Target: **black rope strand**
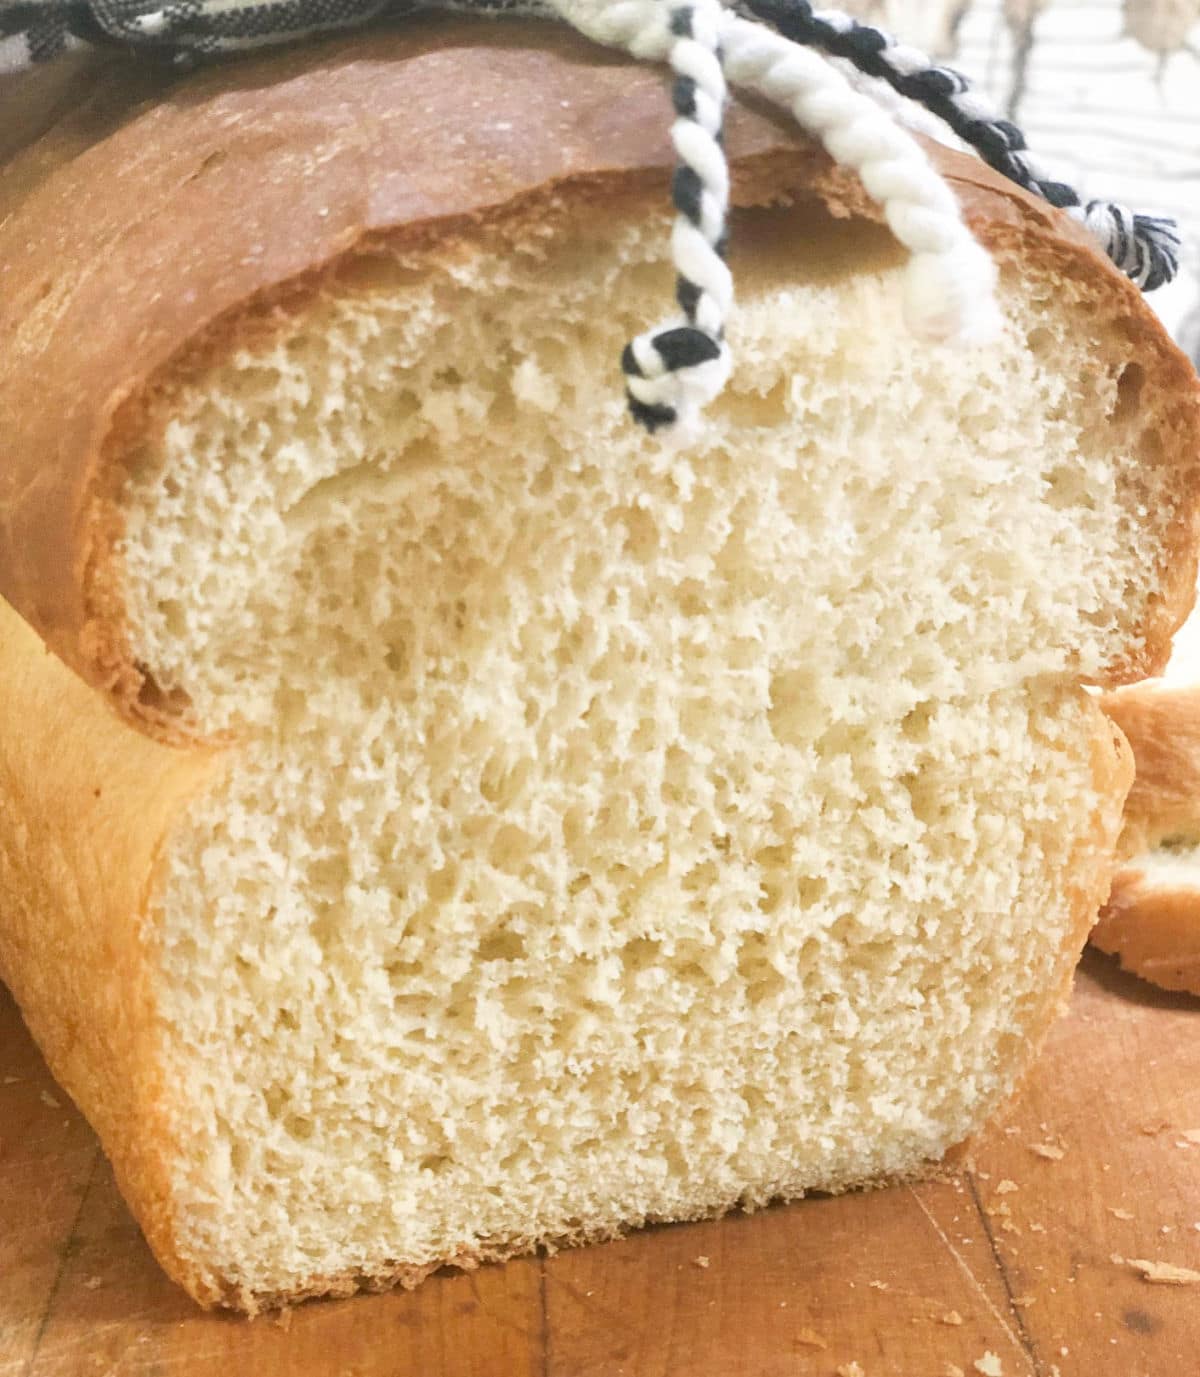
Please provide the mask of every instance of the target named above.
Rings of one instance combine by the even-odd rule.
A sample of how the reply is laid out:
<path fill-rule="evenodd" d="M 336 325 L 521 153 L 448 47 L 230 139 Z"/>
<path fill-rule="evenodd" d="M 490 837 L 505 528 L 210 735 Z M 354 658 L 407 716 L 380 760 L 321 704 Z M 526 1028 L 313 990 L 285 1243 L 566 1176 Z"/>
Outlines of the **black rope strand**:
<path fill-rule="evenodd" d="M 647 381 L 713 363 L 722 356 L 723 322 L 715 327 L 701 319 L 706 288 L 679 270 L 676 280 L 676 297 L 686 323 L 660 330 L 647 340 L 626 345 L 621 356 L 621 366 L 626 378 Z M 699 171 L 681 158 L 673 173 L 671 192 L 674 208 L 698 233 L 705 234 L 704 199 L 707 188 Z M 631 416 L 650 433 L 675 424 L 679 419 L 677 408 L 665 402 L 641 397 L 629 385 L 626 394 Z M 677 119 L 699 122 L 696 80 L 681 73 L 672 84 L 672 102 Z M 670 11 L 670 32 L 677 40 L 694 38 L 694 7 L 685 4 Z M 723 212 L 716 237 L 708 246 L 722 262 L 726 258 L 727 226 Z M 714 138 L 723 147 L 722 131 L 718 123 Z M 716 60 L 722 61 L 719 45 L 715 50 Z"/>
<path fill-rule="evenodd" d="M 1024 133 L 1013 122 L 982 110 L 965 77 L 954 69 L 934 64 L 906 71 L 888 56 L 898 46 L 886 32 L 839 13 L 816 11 L 808 0 L 744 0 L 747 11 L 788 39 L 847 60 L 866 75 L 883 81 L 900 95 L 915 102 L 940 119 L 998 173 L 1059 209 L 1078 209 L 1089 228 L 1101 238 L 1111 259 L 1146 292 L 1171 281 L 1179 269 L 1180 240 L 1173 220 L 1132 213 L 1112 203 L 1093 200 L 1084 205 L 1076 190 L 1066 183 L 1042 176 L 1032 163 Z"/>

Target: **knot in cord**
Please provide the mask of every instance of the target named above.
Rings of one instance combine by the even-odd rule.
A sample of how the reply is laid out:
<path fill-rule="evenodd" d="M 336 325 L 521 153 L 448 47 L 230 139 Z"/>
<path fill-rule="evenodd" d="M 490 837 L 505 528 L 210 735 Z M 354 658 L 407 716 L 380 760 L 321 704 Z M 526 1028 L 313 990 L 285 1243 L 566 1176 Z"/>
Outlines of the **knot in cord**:
<path fill-rule="evenodd" d="M 1170 282 L 1178 273 L 1181 241 L 1175 222 L 1169 218 L 1135 213 L 1116 203 L 1093 200 L 1084 205 L 1070 208 L 1069 213 L 1082 224 L 1108 257 L 1143 291 L 1152 291 Z"/>
<path fill-rule="evenodd" d="M 998 323 L 993 297 L 995 265 L 963 224 L 957 202 L 914 140 L 868 97 L 861 94 L 823 57 L 708 0 L 670 10 L 665 36 L 652 6 L 643 9 L 644 23 L 631 27 L 637 0 L 624 0 L 605 14 L 610 27 L 617 12 L 623 24 L 622 45 L 649 50 L 659 42 L 676 75 L 672 137 L 679 159 L 671 190 L 677 214 L 672 236 L 678 300 L 685 319 L 636 338 L 621 357 L 631 415 L 650 432 L 691 420 L 722 390 L 732 368 L 724 324 L 734 296 L 726 258 L 729 174 L 720 133 L 727 78 L 788 111 L 802 127 L 817 136 L 837 161 L 858 171 L 869 193 L 880 202 L 893 233 L 912 252 L 906 284 L 906 313 L 914 332 L 927 339 L 986 338 Z"/>
<path fill-rule="evenodd" d="M 672 233 L 672 252 L 677 275 L 676 295 L 684 320 L 641 336 L 626 346 L 621 359 L 631 415 L 650 432 L 679 421 L 689 422 L 724 388 L 732 363 L 724 340 L 725 320 L 733 299 L 732 278 L 724 259 L 730 176 L 722 142 L 723 111 L 727 96 L 720 36 L 721 9 L 716 0 L 701 0 L 671 10 L 669 61 L 675 75 L 672 97 L 676 118 L 670 133 L 678 159 L 672 183 L 672 198 L 677 214 Z"/>

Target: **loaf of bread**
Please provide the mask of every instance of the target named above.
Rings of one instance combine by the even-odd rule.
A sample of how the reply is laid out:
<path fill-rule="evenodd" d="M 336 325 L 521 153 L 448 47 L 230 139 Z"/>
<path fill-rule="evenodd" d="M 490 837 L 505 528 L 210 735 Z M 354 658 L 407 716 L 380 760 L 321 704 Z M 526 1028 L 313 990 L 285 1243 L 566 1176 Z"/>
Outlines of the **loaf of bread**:
<path fill-rule="evenodd" d="M 1112 891 L 1091 937 L 1095 947 L 1118 957 L 1122 968 L 1168 989 L 1200 994 L 1200 617 L 1191 617 L 1182 629 L 1164 676 L 1105 694 L 1102 705 L 1127 738 L 1134 754 L 1135 778 L 1126 805 L 1124 828 L 1119 849 L 1124 860 L 1114 877 Z"/>
<path fill-rule="evenodd" d="M 917 343 L 901 320 L 903 258 L 863 188 L 791 129 L 751 108 L 730 111 L 735 373 L 688 448 L 643 433 L 626 414 L 617 359 L 669 292 L 669 92 L 662 72 L 617 59 L 551 26 L 444 23 L 343 40 L 180 79 L 163 97 L 122 110 L 112 91 L 50 130 L 9 168 L 0 234 L 0 965 L 55 1073 L 96 1126 L 125 1194 L 163 1265 L 200 1301 L 246 1308 L 419 1280 L 432 1270 L 823 1191 L 901 1180 L 934 1170 L 1014 1090 L 1054 1015 L 1108 885 L 1130 769 L 1127 751 L 1084 684 L 1117 685 L 1161 668 L 1192 589 L 1200 404 L 1193 375 L 1133 288 L 1066 219 L 957 153 L 932 152 L 1000 270 L 1001 337 L 972 349 Z"/>

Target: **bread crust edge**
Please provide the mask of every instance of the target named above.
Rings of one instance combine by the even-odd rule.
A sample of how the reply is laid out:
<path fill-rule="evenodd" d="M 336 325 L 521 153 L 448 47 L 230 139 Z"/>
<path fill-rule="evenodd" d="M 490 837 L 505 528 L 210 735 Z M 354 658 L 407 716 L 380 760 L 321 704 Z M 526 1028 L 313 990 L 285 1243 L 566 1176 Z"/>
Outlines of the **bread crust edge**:
<path fill-rule="evenodd" d="M 1124 970 L 1168 990 L 1200 995 L 1200 866 L 1193 886 L 1182 881 L 1166 884 L 1149 874 L 1150 854 L 1174 837 L 1193 838 L 1200 844 L 1200 683 L 1176 686 L 1152 681 L 1107 694 L 1101 699 L 1104 711 L 1130 741 L 1137 769 L 1126 807 L 1120 852 L 1123 859 L 1091 939 L 1094 946 L 1117 959 Z"/>

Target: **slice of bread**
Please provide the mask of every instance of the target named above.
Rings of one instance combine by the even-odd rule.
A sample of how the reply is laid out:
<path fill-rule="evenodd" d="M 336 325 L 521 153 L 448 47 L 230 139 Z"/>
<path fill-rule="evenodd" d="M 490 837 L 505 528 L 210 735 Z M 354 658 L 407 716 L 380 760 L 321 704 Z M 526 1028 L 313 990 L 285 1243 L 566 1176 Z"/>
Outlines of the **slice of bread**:
<path fill-rule="evenodd" d="M 1200 617 L 1193 616 L 1182 628 L 1164 676 L 1112 692 L 1103 697 L 1103 708 L 1127 737 L 1134 754 L 1136 776 L 1127 802 L 1120 851 L 1125 861 L 1114 876 L 1112 891 L 1091 937 L 1094 946 L 1119 958 L 1122 968 L 1166 988 L 1200 995 Z"/>
<path fill-rule="evenodd" d="M 731 112 L 736 372 L 691 449 L 669 449 L 627 419 L 616 360 L 668 294 L 669 101 L 663 73 L 617 60 L 554 28 L 511 24 L 416 25 L 193 76 L 147 107 L 52 131 L 19 162 L 0 234 L 0 589 L 9 603 L 0 620 L 0 965 L 58 1076 L 96 1124 L 126 1194 L 164 1266 L 200 1300 L 244 1307 L 417 1280 L 432 1269 L 788 1197 L 902 1179 L 931 1170 L 1013 1091 L 1053 1016 L 1104 894 L 1130 773 L 1127 751 L 1083 685 L 1121 683 L 1161 667 L 1193 582 L 1199 404 L 1193 374 L 1134 290 L 1064 219 L 962 156 L 931 150 L 1001 269 L 1002 338 L 971 350 L 918 346 L 901 324 L 903 259 L 860 185 L 782 123 L 747 108 Z"/>

